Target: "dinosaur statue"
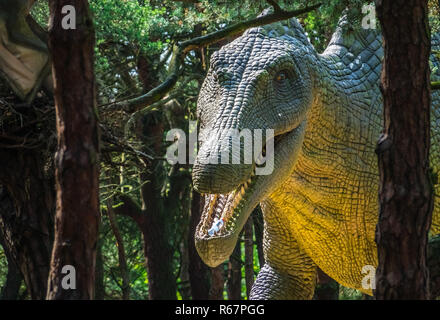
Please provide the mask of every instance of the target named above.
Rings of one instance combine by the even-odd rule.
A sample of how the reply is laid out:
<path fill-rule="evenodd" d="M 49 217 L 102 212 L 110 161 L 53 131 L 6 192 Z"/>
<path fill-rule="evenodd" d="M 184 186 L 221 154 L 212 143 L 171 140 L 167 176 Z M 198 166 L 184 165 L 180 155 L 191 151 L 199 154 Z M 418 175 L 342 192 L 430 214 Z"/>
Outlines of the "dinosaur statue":
<path fill-rule="evenodd" d="M 29 16 L 29 11 L 36 0 L 0 0 L 0 78 L 4 79 L 20 99 L 29 103 L 34 99 L 35 95 L 43 84 L 47 90 L 52 91 L 52 81 L 49 76 L 50 70 L 50 62 L 48 50 L 46 45 L 36 34 L 25 19 Z"/>
<path fill-rule="evenodd" d="M 197 113 L 200 125 L 199 139 L 202 143 L 193 167 L 193 181 L 195 189 L 204 195 L 205 203 L 201 220 L 196 229 L 195 241 L 198 252 L 207 265 L 216 266 L 228 258 L 233 250 L 240 232 L 254 208 L 260 203 L 264 219 L 264 237 L 263 244 L 266 263 L 261 269 L 251 291 L 251 299 L 310 299 L 313 295 L 318 267 L 341 284 L 371 295 L 372 289 L 361 284 L 366 276 L 364 266 L 377 267 L 377 250 L 374 238 L 379 208 L 378 199 L 378 170 L 375 149 L 382 127 L 382 98 L 379 87 L 383 54 L 382 41 L 378 31 L 356 28 L 342 17 L 326 50 L 321 55 L 315 51 L 298 21 L 293 19 L 247 30 L 243 35 L 213 54 L 209 70 L 199 95 Z M 216 164 L 207 160 L 217 157 L 228 143 L 228 129 L 274 129 L 274 171 L 268 175 L 255 175 L 256 163 Z M 438 92 L 432 94 L 432 127 L 431 166 L 435 174 L 440 171 L 440 104 Z M 440 233 L 440 200 L 436 195 L 431 234 Z M 433 35 L 432 48 L 439 48 L 440 37 Z M 431 75 L 434 81 L 440 80 L 440 73 Z M 440 194 L 440 185 L 436 184 L 436 194 Z M 439 65 L 432 55 L 434 66 Z"/>

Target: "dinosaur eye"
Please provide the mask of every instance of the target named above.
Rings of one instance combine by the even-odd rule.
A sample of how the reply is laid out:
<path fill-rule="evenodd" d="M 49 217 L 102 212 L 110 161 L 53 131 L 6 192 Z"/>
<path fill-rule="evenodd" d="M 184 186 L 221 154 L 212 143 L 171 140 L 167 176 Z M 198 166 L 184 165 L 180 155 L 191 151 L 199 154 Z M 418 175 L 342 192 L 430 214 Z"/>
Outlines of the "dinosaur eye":
<path fill-rule="evenodd" d="M 275 81 L 280 83 L 284 81 L 288 78 L 288 74 L 286 70 L 281 70 L 283 71 L 278 72 L 275 77 Z"/>

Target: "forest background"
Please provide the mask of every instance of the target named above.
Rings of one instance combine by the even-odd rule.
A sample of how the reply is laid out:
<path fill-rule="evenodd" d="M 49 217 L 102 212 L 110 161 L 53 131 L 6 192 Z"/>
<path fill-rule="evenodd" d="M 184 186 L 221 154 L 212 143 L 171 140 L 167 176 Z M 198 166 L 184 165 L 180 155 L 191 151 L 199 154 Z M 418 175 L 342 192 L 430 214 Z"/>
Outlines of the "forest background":
<path fill-rule="evenodd" d="M 256 208 L 245 227 L 230 259 L 216 268 L 209 268 L 200 260 L 194 246 L 194 231 L 200 217 L 200 196 L 192 188 L 190 165 L 168 163 L 165 158 L 166 148 L 171 144 L 164 139 L 171 128 L 179 128 L 187 132 L 189 121 L 194 120 L 198 93 L 208 68 L 211 54 L 238 35 L 187 53 L 176 85 L 163 99 L 144 108 L 129 110 L 118 108 L 113 103 L 139 96 L 160 84 L 166 78 L 172 63 L 170 58 L 179 42 L 220 30 L 234 23 L 254 18 L 271 5 L 270 1 L 256 0 L 227 1 L 187 0 L 90 0 L 96 34 L 95 57 L 95 74 L 97 86 L 97 102 L 102 141 L 100 161 L 100 196 L 101 220 L 97 252 L 95 299 L 247 299 L 252 284 L 264 261 L 262 250 L 263 221 L 260 209 Z M 2 156 L 21 151 L 20 161 L 14 164 L 20 176 L 16 179 L 26 181 L 27 175 L 44 185 L 53 183 L 53 156 L 56 145 L 55 115 L 53 98 L 43 92 L 38 93 L 31 109 L 23 109 L 8 87 L 0 81 L 1 105 L 5 107 L 0 113 L 0 130 L 27 130 L 26 142 L 2 152 Z M 353 11 L 354 16 L 360 15 L 362 6 L 370 1 L 352 0 L 347 1 L 327 0 L 318 8 L 298 17 L 317 51 L 322 52 L 328 43 L 345 8 Z M 0 299 L 31 299 L 45 296 L 46 288 L 44 282 L 38 285 L 32 281 L 32 276 L 13 262 L 0 244 Z M 369 299 L 358 291 L 340 286 L 320 272 L 315 299 Z M 49 12 L 47 0 L 38 0 L 32 8 L 31 15 L 43 30 L 47 29 Z M 7 192 L 0 186 L 0 209 L 3 219 L 15 209 Z M 438 17 L 440 13 L 437 1 L 430 1 L 430 25 L 433 33 L 439 29 Z M 286 1 L 277 1 L 283 9 L 292 10 L 310 5 L 309 1 Z M 46 199 L 53 196 L 54 191 L 35 186 L 35 198 Z M 33 253 L 49 264 L 50 249 L 35 245 L 44 252 Z M 52 229 L 54 208 L 51 207 L 44 222 Z M 35 236 L 35 243 L 42 241 Z"/>

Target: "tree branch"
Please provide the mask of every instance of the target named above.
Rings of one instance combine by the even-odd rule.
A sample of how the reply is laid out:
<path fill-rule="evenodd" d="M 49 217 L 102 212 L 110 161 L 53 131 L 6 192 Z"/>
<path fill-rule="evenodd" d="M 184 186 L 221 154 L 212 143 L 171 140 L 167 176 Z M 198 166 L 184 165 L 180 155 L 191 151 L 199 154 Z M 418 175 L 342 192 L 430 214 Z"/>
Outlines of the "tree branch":
<path fill-rule="evenodd" d="M 274 12 L 276 12 L 283 11 L 279 5 L 275 0 L 265 0 L 274 8 Z"/>
<path fill-rule="evenodd" d="M 46 45 L 48 42 L 48 31 L 44 29 L 43 28 L 43 27 L 38 24 L 30 14 L 29 14 L 25 17 L 26 21 L 31 29 L 41 41 L 43 41 Z"/>
<path fill-rule="evenodd" d="M 309 12 L 316 9 L 321 6 L 321 3 L 301 9 L 290 11 L 285 11 L 281 9 L 275 9 L 274 13 L 259 17 L 246 21 L 237 23 L 224 29 L 202 36 L 181 42 L 173 51 L 173 55 L 170 67 L 170 71 L 168 77 L 159 85 L 148 92 L 138 97 L 110 104 L 104 110 L 117 110 L 121 109 L 128 113 L 132 113 L 136 111 L 160 100 L 174 87 L 178 80 L 183 68 L 183 61 L 187 53 L 193 50 L 198 49 L 217 42 L 224 39 L 241 33 L 250 28 L 265 25 L 284 20 Z"/>
<path fill-rule="evenodd" d="M 125 250 L 123 239 L 121 234 L 115 217 L 115 213 L 112 204 L 112 200 L 107 200 L 107 214 L 109 219 L 110 225 L 115 237 L 117 246 L 118 254 L 119 267 L 121 275 L 122 281 L 122 286 L 121 286 L 123 297 L 122 295 L 123 300 L 129 300 L 130 294 L 130 286 L 127 265 Z"/>
<path fill-rule="evenodd" d="M 440 81 L 435 81 L 431 82 L 431 90 L 439 90 L 440 88 Z"/>
<path fill-rule="evenodd" d="M 113 209 L 115 213 L 119 215 L 123 215 L 131 218 L 140 226 L 144 223 L 144 219 L 142 210 L 141 209 L 130 197 L 124 194 L 120 194 L 116 197 L 123 202 L 123 204 Z"/>
<path fill-rule="evenodd" d="M 261 26 L 284 20 L 312 11 L 321 6 L 321 3 L 298 10 L 288 11 L 280 10 L 273 13 L 246 21 L 237 23 L 229 27 L 209 34 L 185 41 L 181 43 L 181 50 L 185 53 L 195 49 L 199 49 L 206 46 L 217 42 L 224 39 L 241 33 L 250 28 Z"/>

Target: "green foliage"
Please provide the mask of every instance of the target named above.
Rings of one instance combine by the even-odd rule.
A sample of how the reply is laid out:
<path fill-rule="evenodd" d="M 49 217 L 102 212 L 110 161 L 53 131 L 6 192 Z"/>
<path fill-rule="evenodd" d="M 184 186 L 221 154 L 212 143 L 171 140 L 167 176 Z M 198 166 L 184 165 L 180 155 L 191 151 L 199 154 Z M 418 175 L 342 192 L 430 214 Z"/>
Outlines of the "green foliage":
<path fill-rule="evenodd" d="M 8 269 L 7 264 L 7 259 L 4 251 L 2 246 L 0 244 L 0 292 L 1 290 L 1 286 L 6 282 L 6 278 Z"/>
<path fill-rule="evenodd" d="M 130 291 L 130 295 L 131 299 L 140 300 L 144 300 L 148 299 L 148 282 L 147 273 L 145 267 L 145 260 L 142 245 L 142 236 L 136 223 L 129 218 L 117 216 L 117 222 L 123 239 L 127 261 L 127 266 L 129 275 Z M 104 263 L 104 285 L 106 292 L 106 299 L 120 299 L 122 296 L 122 283 L 118 259 L 118 252 L 115 238 L 110 227 L 108 219 L 105 214 L 102 219 L 101 234 L 103 259 Z"/>
<path fill-rule="evenodd" d="M 45 28 L 46 28 L 49 20 L 49 13 L 48 0 L 40 0 L 35 2 L 31 9 L 31 14 L 36 21 Z"/>
<path fill-rule="evenodd" d="M 331 0 L 325 2 L 319 9 L 309 12 L 302 22 L 311 42 L 315 47 L 318 52 L 323 52 L 327 45 L 335 29 L 340 18 L 346 9 L 345 12 L 350 15 L 351 22 L 358 20 L 360 26 L 363 5 L 371 3 L 371 1 L 365 0 L 347 0 L 343 1 L 335 0 Z"/>
<path fill-rule="evenodd" d="M 345 287 L 341 285 L 340 284 L 339 291 L 339 300 L 361 300 L 364 298 L 364 294 L 363 294 L 359 291 L 355 289 Z"/>
<path fill-rule="evenodd" d="M 440 32 L 440 3 L 436 0 L 430 0 L 428 1 L 429 11 L 429 22 L 431 29 L 431 33 L 435 33 Z"/>
<path fill-rule="evenodd" d="M 175 27 L 173 23 L 166 19 L 164 15 L 167 10 L 163 7 L 158 9 L 146 4 L 140 5 L 138 1 L 110 0 L 92 0 L 90 3 L 91 9 L 94 14 L 97 46 L 108 43 L 112 44 L 117 43 L 124 45 L 134 46 L 145 53 L 155 53 L 160 52 L 163 48 L 163 42 L 170 39 L 163 39 L 162 34 L 166 35 L 166 31 Z"/>

